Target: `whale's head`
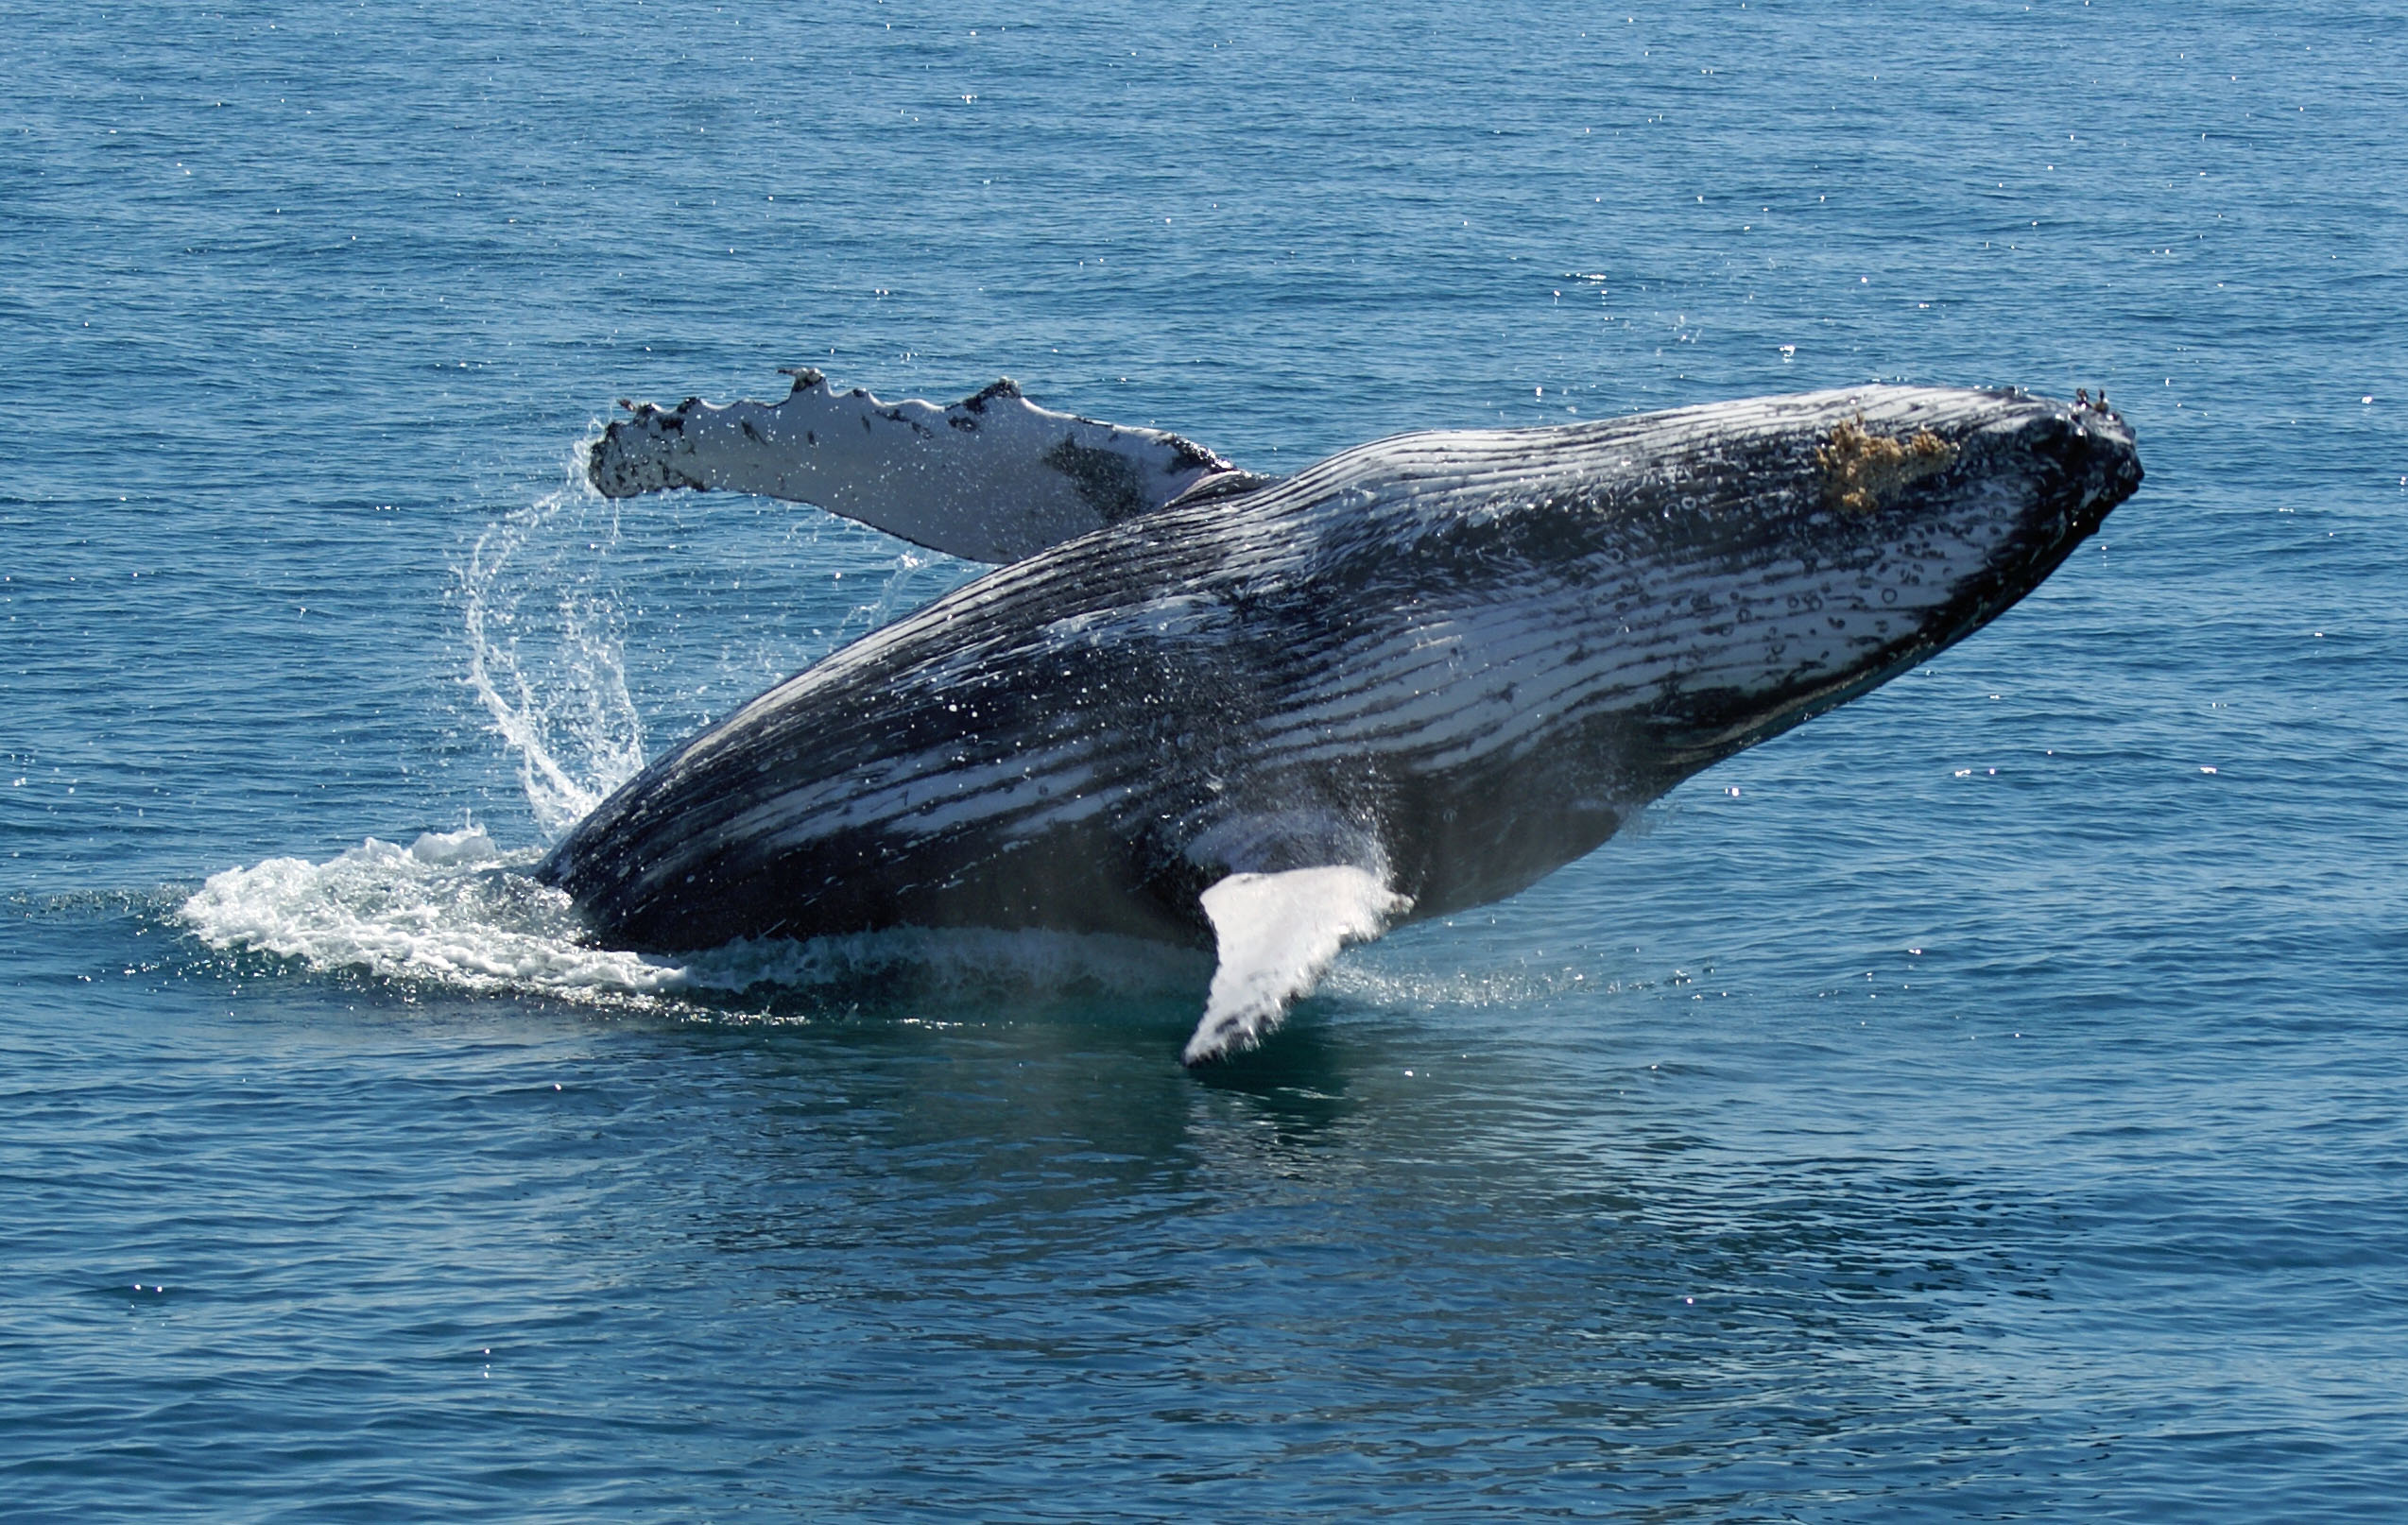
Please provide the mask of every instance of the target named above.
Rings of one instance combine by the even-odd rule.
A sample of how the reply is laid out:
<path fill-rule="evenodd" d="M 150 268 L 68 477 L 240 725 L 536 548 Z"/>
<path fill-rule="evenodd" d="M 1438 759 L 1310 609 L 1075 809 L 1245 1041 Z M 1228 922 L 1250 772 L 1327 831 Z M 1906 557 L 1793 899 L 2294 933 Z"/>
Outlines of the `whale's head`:
<path fill-rule="evenodd" d="M 2101 402 L 2061 403 L 2018 391 L 1886 386 L 1766 400 L 1657 415 L 1653 479 L 1635 488 L 1606 548 L 1613 567 L 1645 566 L 1648 577 L 1602 576 L 1611 607 L 1598 611 L 1639 640 L 1655 688 L 1647 724 L 1666 783 L 1836 706 L 1961 641 L 2035 590 L 2142 478 L 2131 428 Z"/>

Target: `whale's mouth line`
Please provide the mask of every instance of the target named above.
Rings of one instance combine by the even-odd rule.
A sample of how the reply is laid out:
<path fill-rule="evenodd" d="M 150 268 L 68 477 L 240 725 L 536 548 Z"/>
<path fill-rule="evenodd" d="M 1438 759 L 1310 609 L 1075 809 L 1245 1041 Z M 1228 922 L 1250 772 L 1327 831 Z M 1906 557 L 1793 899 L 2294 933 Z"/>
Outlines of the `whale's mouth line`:
<path fill-rule="evenodd" d="M 1806 723 L 1876 689 L 1969 639 L 2012 608 L 2057 570 L 2100 525 L 2114 504 L 2089 512 L 2099 496 L 2087 495 L 2064 513 L 2055 534 L 2018 538 L 2023 550 L 2009 566 L 1993 565 L 1915 629 L 1872 657 L 1863 672 L 1834 677 L 1830 683 L 1801 694 L 1769 716 L 1737 725 L 1674 751 L 1682 778 Z M 1733 689 L 1734 708 L 1748 701 L 1749 695 Z"/>

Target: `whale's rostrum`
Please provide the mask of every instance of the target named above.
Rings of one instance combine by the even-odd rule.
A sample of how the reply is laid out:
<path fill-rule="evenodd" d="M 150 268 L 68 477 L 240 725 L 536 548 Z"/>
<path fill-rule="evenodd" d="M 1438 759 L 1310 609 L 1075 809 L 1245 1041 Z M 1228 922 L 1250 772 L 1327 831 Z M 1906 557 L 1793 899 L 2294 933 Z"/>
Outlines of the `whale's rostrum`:
<path fill-rule="evenodd" d="M 1196 1062 L 1257 1041 L 1349 941 L 1506 896 L 1590 850 L 1684 777 L 1861 694 L 1965 637 L 2035 588 L 2141 479 L 2130 431 L 2116 415 L 2011 391 L 1870 386 L 1547 428 L 1408 434 L 1345 451 L 1285 480 L 1213 492 L 1218 457 L 1180 492 L 997 569 L 779 685 L 645 770 L 576 827 L 542 865 L 607 939 L 660 951 L 908 925 L 1034 927 L 1129 934 L 1215 947 L 1220 966 L 1187 1058 Z"/>

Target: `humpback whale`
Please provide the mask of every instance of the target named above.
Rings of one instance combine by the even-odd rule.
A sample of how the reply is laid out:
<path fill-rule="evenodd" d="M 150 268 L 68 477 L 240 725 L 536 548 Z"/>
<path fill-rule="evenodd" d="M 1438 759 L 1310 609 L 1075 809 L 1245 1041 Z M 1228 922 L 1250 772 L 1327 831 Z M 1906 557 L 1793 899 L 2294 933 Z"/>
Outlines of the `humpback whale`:
<path fill-rule="evenodd" d="M 2131 430 L 2102 404 L 2068 404 L 2019 391 L 1873 385 L 1540 428 L 1409 433 L 1344 451 L 1281 481 L 1251 475 L 1186 438 L 1041 410 L 1006 382 L 947 408 L 838 392 L 806 370 L 783 403 L 635 408 L 593 448 L 592 479 L 613 495 L 677 487 L 769 491 L 848 514 L 936 548 L 1004 564 L 766 692 L 645 769 L 569 831 L 538 870 L 575 900 L 599 937 L 651 951 L 914 925 L 1046 928 L 1138 935 L 1215 950 L 1218 966 L 1184 1060 L 1197 1064 L 1258 1043 L 1348 943 L 1509 895 L 1601 845 L 1637 810 L 1697 771 L 1866 692 L 1969 635 L 2033 590 L 2141 480 Z"/>

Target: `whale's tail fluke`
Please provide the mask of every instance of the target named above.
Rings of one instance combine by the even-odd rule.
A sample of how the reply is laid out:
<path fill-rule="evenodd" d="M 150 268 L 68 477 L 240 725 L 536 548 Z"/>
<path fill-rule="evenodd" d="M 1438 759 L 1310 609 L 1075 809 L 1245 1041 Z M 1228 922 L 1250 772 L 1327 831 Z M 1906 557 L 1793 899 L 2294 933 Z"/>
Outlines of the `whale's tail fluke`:
<path fill-rule="evenodd" d="M 1167 504 L 1200 488 L 1243 487 L 1258 481 L 1208 449 L 1166 431 L 1109 424 L 1036 406 L 1006 378 L 948 407 L 915 400 L 886 403 L 862 388 L 837 393 L 816 368 L 796 369 L 791 393 L 777 404 L 744 401 L 716 407 L 691 397 L 674 408 L 626 403 L 631 417 L 611 422 L 591 451 L 587 474 L 605 496 L 625 497 L 674 488 L 748 491 L 811 504 L 949 555 L 985 562 L 1007 562 Z"/>

